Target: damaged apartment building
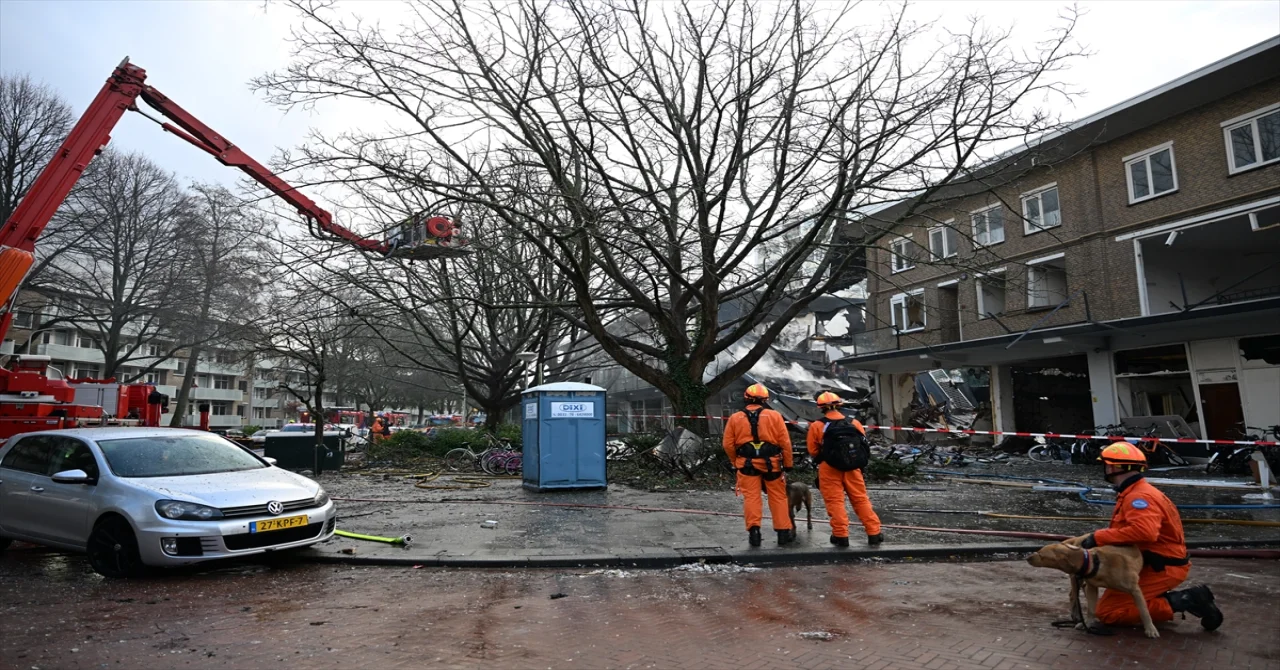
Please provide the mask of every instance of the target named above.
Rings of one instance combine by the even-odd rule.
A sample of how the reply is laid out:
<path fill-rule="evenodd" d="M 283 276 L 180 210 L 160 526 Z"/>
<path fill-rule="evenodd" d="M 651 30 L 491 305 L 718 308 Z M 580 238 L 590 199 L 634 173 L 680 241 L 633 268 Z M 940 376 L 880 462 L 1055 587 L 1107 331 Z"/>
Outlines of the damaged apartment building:
<path fill-rule="evenodd" d="M 946 185 L 927 202 L 905 201 L 875 215 L 894 224 L 869 253 L 867 329 L 856 352 L 839 363 L 875 374 L 882 419 L 900 419 L 919 393 L 921 375 L 943 388 L 966 376 L 980 391 L 966 397 L 989 408 L 990 423 L 999 430 L 1076 432 L 1111 424 L 1175 426 L 1197 438 L 1239 439 L 1242 426 L 1280 425 L 1280 39 L 1276 37 L 1079 121 L 989 165 L 969 183 Z"/>

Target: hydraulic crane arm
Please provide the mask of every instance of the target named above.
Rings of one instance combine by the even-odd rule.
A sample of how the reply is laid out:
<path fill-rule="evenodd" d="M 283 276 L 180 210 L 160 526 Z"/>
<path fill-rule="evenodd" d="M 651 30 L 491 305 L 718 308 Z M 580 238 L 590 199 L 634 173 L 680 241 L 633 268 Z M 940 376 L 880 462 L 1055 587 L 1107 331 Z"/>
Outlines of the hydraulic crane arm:
<path fill-rule="evenodd" d="M 159 123 L 163 128 L 215 157 L 221 163 L 241 170 L 293 206 L 320 231 L 361 249 L 385 255 L 421 259 L 465 253 L 463 239 L 450 246 L 455 230 L 453 223 L 444 217 L 413 217 L 405 223 L 395 243 L 366 238 L 333 222 L 332 215 L 146 82 L 146 71 L 125 59 L 120 63 L 0 231 L 0 304 L 5 305 L 0 322 L 0 339 L 6 334 L 12 318 L 12 302 L 23 279 L 33 263 L 36 241 L 94 157 L 110 142 L 110 134 L 126 111 L 136 111 Z M 155 120 L 137 107 L 138 97 L 173 123 Z"/>
<path fill-rule="evenodd" d="M 238 168 L 293 206 L 320 229 L 362 249 L 387 254 L 392 250 L 387 243 L 363 237 L 333 222 L 331 214 L 282 180 L 269 170 L 146 82 L 146 71 L 125 59 L 115 70 L 74 128 L 66 141 L 39 176 L 0 233 L 0 245 L 32 252 L 36 241 L 89 163 L 110 142 L 110 134 L 126 110 L 139 111 L 136 102 L 139 98 L 174 123 L 159 123 L 165 129 L 215 157 L 222 164 Z"/>

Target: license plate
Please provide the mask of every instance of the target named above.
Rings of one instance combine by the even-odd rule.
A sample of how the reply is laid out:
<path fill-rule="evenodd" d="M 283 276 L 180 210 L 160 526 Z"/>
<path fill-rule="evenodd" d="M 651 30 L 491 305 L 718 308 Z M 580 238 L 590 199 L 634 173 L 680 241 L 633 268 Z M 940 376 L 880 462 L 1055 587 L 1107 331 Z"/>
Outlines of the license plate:
<path fill-rule="evenodd" d="M 302 515 L 298 516 L 288 517 L 252 522 L 249 525 L 249 532 L 253 533 L 280 530 L 308 525 L 309 519 L 309 515 Z"/>

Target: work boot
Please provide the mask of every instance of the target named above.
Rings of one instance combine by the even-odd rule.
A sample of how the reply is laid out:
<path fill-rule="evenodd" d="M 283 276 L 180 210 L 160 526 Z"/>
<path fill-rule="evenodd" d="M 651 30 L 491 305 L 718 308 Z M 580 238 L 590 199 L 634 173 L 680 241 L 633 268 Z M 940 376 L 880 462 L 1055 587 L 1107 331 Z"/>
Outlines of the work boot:
<path fill-rule="evenodd" d="M 778 546 L 788 545 L 796 539 L 796 531 L 793 529 L 787 529 L 785 530 L 776 530 Z"/>
<path fill-rule="evenodd" d="M 1188 612 L 1201 619 L 1201 626 L 1207 631 L 1214 631 L 1222 624 L 1224 617 L 1214 601 L 1214 597 L 1210 589 L 1206 584 L 1182 590 L 1168 592 L 1163 594 L 1175 613 Z"/>
<path fill-rule="evenodd" d="M 873 547 L 878 546 L 882 544 L 884 540 L 883 533 L 878 533 L 874 535 L 868 535 L 868 544 Z"/>
<path fill-rule="evenodd" d="M 752 547 L 759 547 L 762 543 L 762 537 L 760 528 L 758 526 L 749 527 L 749 545 Z"/>
<path fill-rule="evenodd" d="M 850 546 L 848 537 L 839 537 L 832 535 L 830 538 L 830 542 L 837 547 L 844 547 L 846 548 Z"/>

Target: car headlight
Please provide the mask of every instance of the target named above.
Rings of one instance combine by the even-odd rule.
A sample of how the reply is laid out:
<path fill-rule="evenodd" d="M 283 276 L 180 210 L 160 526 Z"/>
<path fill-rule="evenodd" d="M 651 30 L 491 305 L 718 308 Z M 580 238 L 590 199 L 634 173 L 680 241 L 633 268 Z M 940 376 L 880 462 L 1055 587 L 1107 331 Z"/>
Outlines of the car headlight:
<path fill-rule="evenodd" d="M 330 498 L 327 493 L 323 488 L 320 488 L 314 499 L 314 506 L 324 506 L 330 502 Z"/>
<path fill-rule="evenodd" d="M 223 517 L 221 510 L 213 507 L 188 502 L 173 500 L 160 500 L 155 503 L 155 509 L 162 517 L 175 520 L 206 520 L 219 519 Z"/>

